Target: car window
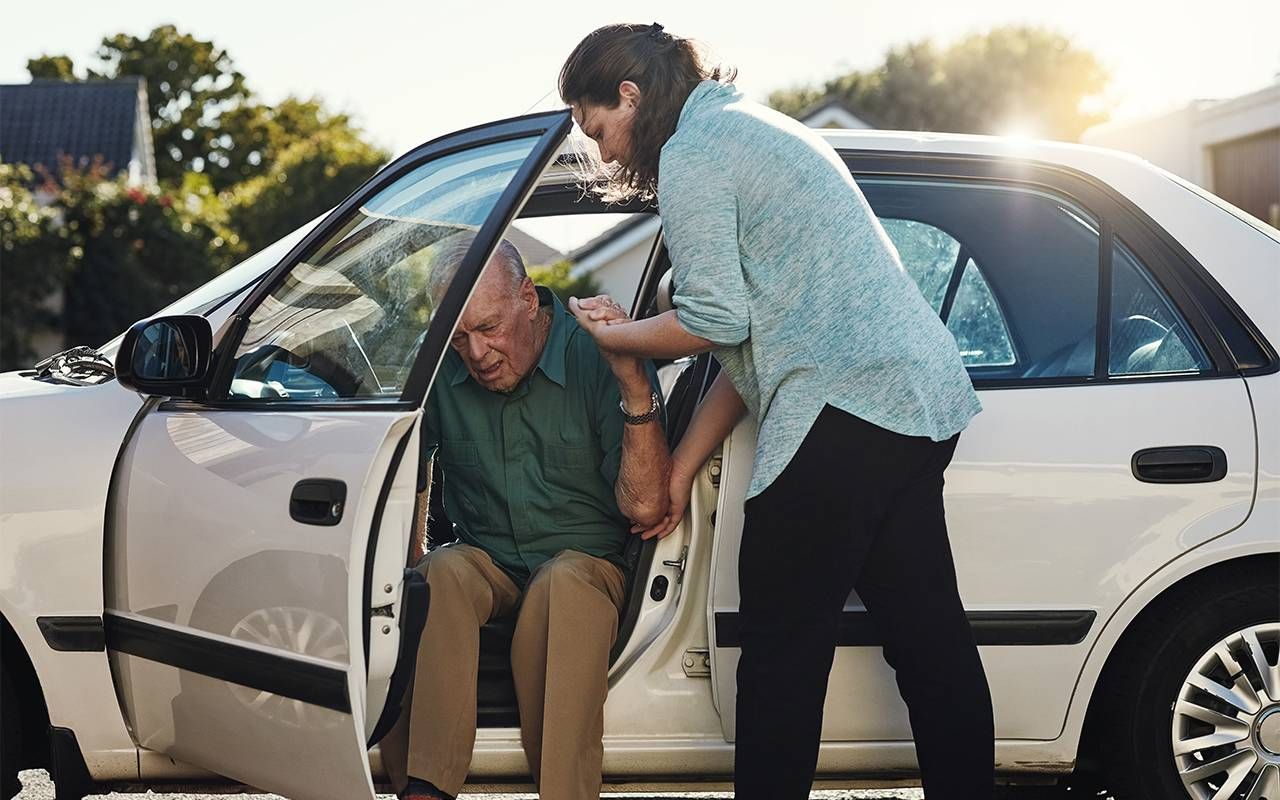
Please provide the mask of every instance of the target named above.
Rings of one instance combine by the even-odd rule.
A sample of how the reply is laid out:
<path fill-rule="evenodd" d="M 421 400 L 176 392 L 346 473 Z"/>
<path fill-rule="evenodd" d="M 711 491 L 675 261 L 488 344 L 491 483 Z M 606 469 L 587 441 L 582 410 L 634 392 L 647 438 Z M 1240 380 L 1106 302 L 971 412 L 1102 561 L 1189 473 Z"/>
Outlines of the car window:
<path fill-rule="evenodd" d="M 866 177 L 857 181 L 898 251 L 905 267 L 951 330 L 974 377 L 1002 380 L 1091 377 L 1095 370 L 1100 228 L 1088 213 L 1066 199 L 1038 189 L 987 182 L 947 181 Z"/>
<path fill-rule="evenodd" d="M 252 312 L 235 357 L 229 397 L 325 401 L 337 399 L 391 399 L 399 396 L 431 318 L 434 298 L 442 297 L 449 280 L 431 282 L 432 256 L 452 237 L 476 233 L 537 142 L 536 136 L 491 144 L 441 157 L 411 171 L 359 207 L 332 234 L 316 244 Z"/>
<path fill-rule="evenodd" d="M 1117 238 L 1112 255 L 1112 287 L 1109 371 L 1110 375 L 1134 375 L 1164 373 L 1199 372 L 1209 369 L 1211 363 L 1187 325 L 1130 250 Z"/>
<path fill-rule="evenodd" d="M 956 339 L 965 367 L 1008 367 L 1016 365 L 1016 359 L 1004 316 L 990 287 L 977 264 L 971 258 L 966 261 L 946 322 L 948 328 Z"/>
<path fill-rule="evenodd" d="M 958 240 L 933 225 L 911 219 L 885 218 L 880 220 L 897 251 L 905 269 L 917 284 L 925 298 L 942 318 L 957 340 L 966 367 L 1012 366 L 1016 361 L 1007 326 L 998 304 L 980 268 L 970 256 L 961 257 L 962 248 Z"/>

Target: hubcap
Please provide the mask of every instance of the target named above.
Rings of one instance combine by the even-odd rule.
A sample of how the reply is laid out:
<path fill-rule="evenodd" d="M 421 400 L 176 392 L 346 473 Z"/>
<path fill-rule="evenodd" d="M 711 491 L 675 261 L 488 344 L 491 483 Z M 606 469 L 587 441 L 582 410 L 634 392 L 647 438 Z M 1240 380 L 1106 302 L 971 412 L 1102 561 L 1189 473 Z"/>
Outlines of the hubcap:
<path fill-rule="evenodd" d="M 1257 730 L 1257 738 L 1260 745 L 1268 755 L 1280 755 L 1280 708 L 1272 707 L 1264 715 L 1260 715 Z"/>
<path fill-rule="evenodd" d="M 1176 768 L 1189 797 L 1195 800 L 1265 800 L 1280 800 L 1280 622 L 1252 626 L 1228 635 L 1205 652 L 1183 682 L 1173 708 L 1172 743 Z"/>

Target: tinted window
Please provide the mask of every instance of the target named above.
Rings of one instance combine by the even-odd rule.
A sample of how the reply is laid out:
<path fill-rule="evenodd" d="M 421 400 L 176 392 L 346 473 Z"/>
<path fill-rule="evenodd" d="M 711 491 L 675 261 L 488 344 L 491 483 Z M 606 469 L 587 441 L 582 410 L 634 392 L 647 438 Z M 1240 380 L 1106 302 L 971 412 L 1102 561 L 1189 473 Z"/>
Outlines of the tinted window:
<path fill-rule="evenodd" d="M 1005 379 L 1093 376 L 1095 363 L 1099 249 L 1099 226 L 1086 212 L 1064 199 L 1035 189 L 956 181 L 930 181 L 865 178 L 858 183 L 898 249 L 904 263 L 930 301 L 947 322 L 975 376 Z"/>
<path fill-rule="evenodd" d="M 434 254 L 453 237 L 473 234 L 486 219 L 538 139 L 528 138 L 483 146 L 445 156 L 417 168 L 366 201 L 340 227 L 297 264 L 252 313 L 236 356 L 230 396 L 294 400 L 385 399 L 398 397 L 433 313 L 433 295 L 442 296 L 448 282 L 431 282 Z"/>
<path fill-rule="evenodd" d="M 1127 247 L 1117 239 L 1112 256 L 1111 340 L 1110 345 L 1109 372 L 1113 375 L 1130 375 L 1203 371 L 1210 367 L 1209 360 L 1184 321 Z"/>
<path fill-rule="evenodd" d="M 966 367 L 1009 366 L 1016 362 L 1007 327 L 998 304 L 977 264 L 967 256 L 961 261 L 961 247 L 958 241 L 943 231 L 929 224 L 912 220 L 887 218 L 880 220 L 898 252 L 905 269 L 917 284 L 924 296 L 947 324 L 958 343 Z"/>

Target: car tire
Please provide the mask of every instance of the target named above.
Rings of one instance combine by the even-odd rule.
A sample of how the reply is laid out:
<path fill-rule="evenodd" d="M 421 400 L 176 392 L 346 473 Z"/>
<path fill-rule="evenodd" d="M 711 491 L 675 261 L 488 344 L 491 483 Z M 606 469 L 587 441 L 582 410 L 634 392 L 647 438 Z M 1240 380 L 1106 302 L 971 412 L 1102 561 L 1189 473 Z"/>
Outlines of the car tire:
<path fill-rule="evenodd" d="M 20 755 L 22 751 L 21 732 L 21 710 L 9 674 L 0 661 L 0 797 L 8 800 L 18 794 L 22 787 L 18 774 Z"/>
<path fill-rule="evenodd" d="M 1107 784 L 1117 800 L 1171 800 L 1215 795 L 1223 782 L 1238 779 L 1201 768 L 1210 763 L 1242 772 L 1240 790 L 1248 790 L 1256 781 L 1271 780 L 1280 791 L 1280 756 L 1264 748 L 1259 722 L 1274 713 L 1276 718 L 1266 725 L 1266 743 L 1276 748 L 1280 729 L 1280 671 L 1274 667 L 1280 636 L 1280 613 L 1277 606 L 1277 580 L 1269 571 L 1241 571 L 1218 575 L 1222 579 L 1176 595 L 1143 620 L 1131 639 L 1112 658 L 1117 666 L 1102 688 L 1101 708 L 1111 720 L 1099 733 Z M 1210 680 L 1237 700 L 1254 694 L 1258 703 L 1255 713 L 1239 710 L 1195 685 Z M 1238 740 L 1212 747 L 1190 745 L 1220 731 L 1229 732 L 1222 739 Z M 1254 646 L 1263 643 L 1265 670 L 1245 659 Z M 1232 682 L 1230 664 L 1216 654 L 1223 649 L 1240 670 Z M 1261 770 L 1256 777 L 1240 766 L 1251 761 Z M 1185 786 L 1179 770 L 1186 770 L 1193 789 Z M 1272 680 L 1271 692 L 1259 685 Z M 1278 792 L 1252 796 L 1280 797 Z M 1238 683 L 1247 675 L 1248 689 Z M 1216 722 L 1201 721 L 1200 715 Z"/>

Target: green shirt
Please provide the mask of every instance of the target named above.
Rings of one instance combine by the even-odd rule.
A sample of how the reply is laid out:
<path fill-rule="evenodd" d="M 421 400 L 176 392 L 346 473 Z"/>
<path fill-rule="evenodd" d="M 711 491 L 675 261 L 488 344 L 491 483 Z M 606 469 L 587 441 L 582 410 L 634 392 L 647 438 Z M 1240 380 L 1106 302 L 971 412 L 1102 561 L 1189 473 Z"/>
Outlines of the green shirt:
<path fill-rule="evenodd" d="M 551 305 L 552 323 L 540 360 L 530 375 L 509 394 L 489 391 L 472 380 L 460 357 L 451 350 L 447 352 L 426 403 L 423 454 L 437 454 L 444 474 L 443 504 L 460 541 L 482 548 L 521 586 L 538 566 L 567 548 L 607 559 L 625 568 L 622 555 L 631 524 L 617 508 L 614 491 L 621 463 L 623 427 L 618 383 L 595 343 L 547 288 L 537 287 L 543 307 Z M 657 388 L 656 373 L 649 364 L 650 382 Z"/>

